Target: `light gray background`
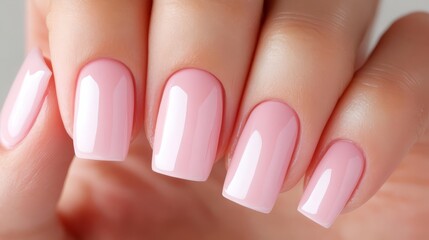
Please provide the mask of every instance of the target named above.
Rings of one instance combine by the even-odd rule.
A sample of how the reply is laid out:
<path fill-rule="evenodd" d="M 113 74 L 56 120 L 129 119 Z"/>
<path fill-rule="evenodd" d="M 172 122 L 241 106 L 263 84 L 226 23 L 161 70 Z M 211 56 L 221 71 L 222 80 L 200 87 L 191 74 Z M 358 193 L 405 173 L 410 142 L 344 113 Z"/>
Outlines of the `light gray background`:
<path fill-rule="evenodd" d="M 24 0 L 0 0 L 0 103 L 2 103 L 6 95 L 12 80 L 14 79 L 16 73 L 20 66 L 20 64 L 24 57 L 24 24 L 25 20 L 24 16 L 25 8 Z M 372 47 L 380 36 L 380 35 L 392 21 L 400 16 L 416 10 L 429 12 L 429 0 L 382 0 L 378 15 L 373 28 L 374 32 L 370 42 Z"/>

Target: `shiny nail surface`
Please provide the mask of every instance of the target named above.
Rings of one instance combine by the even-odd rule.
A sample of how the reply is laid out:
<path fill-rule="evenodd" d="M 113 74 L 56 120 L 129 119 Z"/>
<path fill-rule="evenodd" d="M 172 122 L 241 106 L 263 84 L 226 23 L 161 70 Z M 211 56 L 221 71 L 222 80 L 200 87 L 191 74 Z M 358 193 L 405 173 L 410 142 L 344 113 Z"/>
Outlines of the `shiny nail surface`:
<path fill-rule="evenodd" d="M 336 218 L 341 212 L 353 193 L 363 172 L 365 159 L 361 151 L 356 145 L 348 141 L 340 140 L 332 144 L 316 168 L 306 188 L 299 204 L 298 211 L 317 223 L 327 228 L 330 227 Z"/>
<path fill-rule="evenodd" d="M 99 160 L 124 160 L 128 152 L 133 124 L 134 104 L 134 89 L 132 76 L 127 68 L 120 62 L 110 59 L 98 59 L 86 65 L 81 71 L 79 75 L 75 101 L 74 124 L 73 136 L 75 152 L 76 156 L 80 158 Z"/>
<path fill-rule="evenodd" d="M 156 172 L 170 176 L 189 180 L 200 181 L 207 180 L 215 160 L 221 127 L 223 108 L 223 90 L 219 81 L 212 75 L 205 71 L 194 69 L 184 69 L 173 74 L 168 81 L 165 87 L 157 118 L 153 150 L 152 169 Z"/>
<path fill-rule="evenodd" d="M 51 78 L 52 72 L 46 64 L 40 50 L 38 49 L 34 49 L 29 53 L 17 75 L 6 99 L 1 113 L 0 122 L 0 130 L 1 142 L 3 146 L 9 149 L 13 148 L 27 136 L 35 121 L 43 104 L 48 86 L 49 80 Z"/>
<path fill-rule="evenodd" d="M 298 119 L 294 111 L 287 105 L 281 102 L 275 101 L 266 101 L 256 106 L 250 115 L 240 136 L 231 161 L 226 178 L 223 191 L 223 196 L 237 203 L 260 212 L 267 213 L 271 211 L 276 201 L 285 177 L 296 143 L 299 127 Z"/>

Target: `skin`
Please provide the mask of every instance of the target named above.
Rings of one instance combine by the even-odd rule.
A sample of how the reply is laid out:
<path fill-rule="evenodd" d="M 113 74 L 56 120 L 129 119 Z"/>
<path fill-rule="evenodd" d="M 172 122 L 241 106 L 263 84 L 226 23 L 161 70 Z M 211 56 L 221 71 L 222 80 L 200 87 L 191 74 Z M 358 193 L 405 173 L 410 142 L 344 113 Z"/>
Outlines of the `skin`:
<path fill-rule="evenodd" d="M 28 48 L 39 46 L 52 63 L 56 84 L 51 83 L 49 94 L 33 128 L 21 144 L 11 151 L 0 150 L 0 238 L 5 239 L 301 239 L 423 239 L 429 235 L 425 222 L 429 219 L 428 163 L 429 135 L 428 126 L 429 88 L 427 64 L 429 56 L 429 15 L 424 13 L 415 13 L 396 21 L 385 34 L 369 58 L 361 62 L 361 47 L 377 5 L 375 1 L 345 1 L 341 7 L 334 1 L 279 1 L 247 3 L 243 1 L 193 1 L 185 6 L 178 1 L 130 1 L 125 4 L 121 1 L 35 1 L 28 1 Z M 217 162 L 208 181 L 204 183 L 194 183 L 158 175 L 150 171 L 151 143 L 162 86 L 171 73 L 184 67 L 196 67 L 208 70 L 219 78 L 225 89 L 226 107 Z M 272 213 L 267 215 L 248 210 L 222 198 L 221 191 L 229 159 L 242 125 L 254 105 L 269 97 L 282 99 L 295 109 L 301 121 L 300 139 L 281 194 Z M 81 67 L 91 60 L 102 56 L 118 59 L 129 67 L 135 78 L 137 100 L 132 142 L 128 158 L 122 164 L 74 159 L 71 140 L 75 79 Z M 325 230 L 299 214 L 296 209 L 305 182 L 320 159 L 320 155 L 333 140 L 340 138 L 350 139 L 361 147 L 366 157 L 366 169 L 344 212 L 350 212 L 339 217 L 331 229 Z M 320 107 L 314 108 L 315 101 L 323 101 Z M 168 40 L 179 39 L 174 47 Z M 130 46 L 133 51 L 118 46 Z"/>

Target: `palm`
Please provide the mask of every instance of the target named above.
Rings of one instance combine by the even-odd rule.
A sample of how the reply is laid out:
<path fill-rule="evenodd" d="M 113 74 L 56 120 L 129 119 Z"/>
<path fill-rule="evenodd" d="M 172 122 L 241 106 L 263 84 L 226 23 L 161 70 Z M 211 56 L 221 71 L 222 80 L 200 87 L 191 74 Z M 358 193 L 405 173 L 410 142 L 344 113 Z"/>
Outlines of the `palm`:
<path fill-rule="evenodd" d="M 384 186 L 366 205 L 350 214 L 343 215 L 328 232 L 297 213 L 296 208 L 301 191 L 300 187 L 281 195 L 273 212 L 268 215 L 257 213 L 229 202 L 220 195 L 225 172 L 222 162 L 216 165 L 208 182 L 198 183 L 174 179 L 153 173 L 150 167 L 151 149 L 144 140 L 135 141 L 131 149 L 128 159 L 122 163 L 107 163 L 92 161 L 76 161 L 72 167 L 60 205 L 60 213 L 68 230 L 84 239 L 245 239 L 392 239 L 419 239 L 429 232 L 425 227 L 424 219 L 429 219 L 429 205 L 425 204 L 425 199 L 429 199 L 429 176 L 425 171 L 429 154 L 429 136 L 417 145 Z"/>

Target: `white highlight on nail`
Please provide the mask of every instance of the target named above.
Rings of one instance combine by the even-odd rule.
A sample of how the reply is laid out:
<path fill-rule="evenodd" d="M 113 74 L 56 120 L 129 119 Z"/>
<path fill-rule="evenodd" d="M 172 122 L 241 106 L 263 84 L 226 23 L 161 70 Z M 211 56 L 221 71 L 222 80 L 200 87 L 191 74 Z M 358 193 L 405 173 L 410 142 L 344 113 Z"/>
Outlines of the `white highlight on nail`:
<path fill-rule="evenodd" d="M 29 117 L 31 110 L 34 109 L 34 106 L 30 107 L 27 105 L 33 105 L 37 104 L 35 100 L 43 77 L 46 71 L 41 70 L 31 74 L 28 70 L 23 80 L 17 97 L 10 114 L 7 125 L 10 136 L 14 138 L 23 130 L 23 126 Z"/>
<path fill-rule="evenodd" d="M 188 97 L 186 93 L 183 89 L 178 86 L 174 86 L 170 89 L 169 94 L 168 103 L 166 116 L 163 130 L 161 144 L 158 153 L 156 153 L 154 157 L 154 161 L 156 168 L 166 171 L 172 171 L 174 170 L 183 136 L 185 128 L 186 115 L 187 111 L 187 105 Z"/>
<path fill-rule="evenodd" d="M 247 143 L 245 149 L 243 153 L 236 171 L 233 177 L 225 191 L 228 194 L 239 199 L 245 199 L 249 190 L 251 184 L 255 174 L 261 152 L 262 146 L 262 138 L 259 132 L 255 130 L 252 134 Z"/>
<path fill-rule="evenodd" d="M 332 169 L 327 169 L 327 170 L 323 172 L 323 173 L 316 184 L 310 196 L 306 202 L 305 202 L 301 208 L 304 211 L 311 214 L 317 214 L 318 211 L 321 203 L 324 198 L 325 195 L 330 183 L 331 179 Z"/>
<path fill-rule="evenodd" d="M 81 80 L 80 84 L 78 100 L 77 112 L 75 129 L 74 128 L 76 140 L 75 142 L 78 150 L 84 153 L 92 153 L 94 149 L 95 142 L 98 126 L 99 102 L 99 98 L 100 92 L 99 87 L 97 83 L 91 76 L 87 76 Z"/>

